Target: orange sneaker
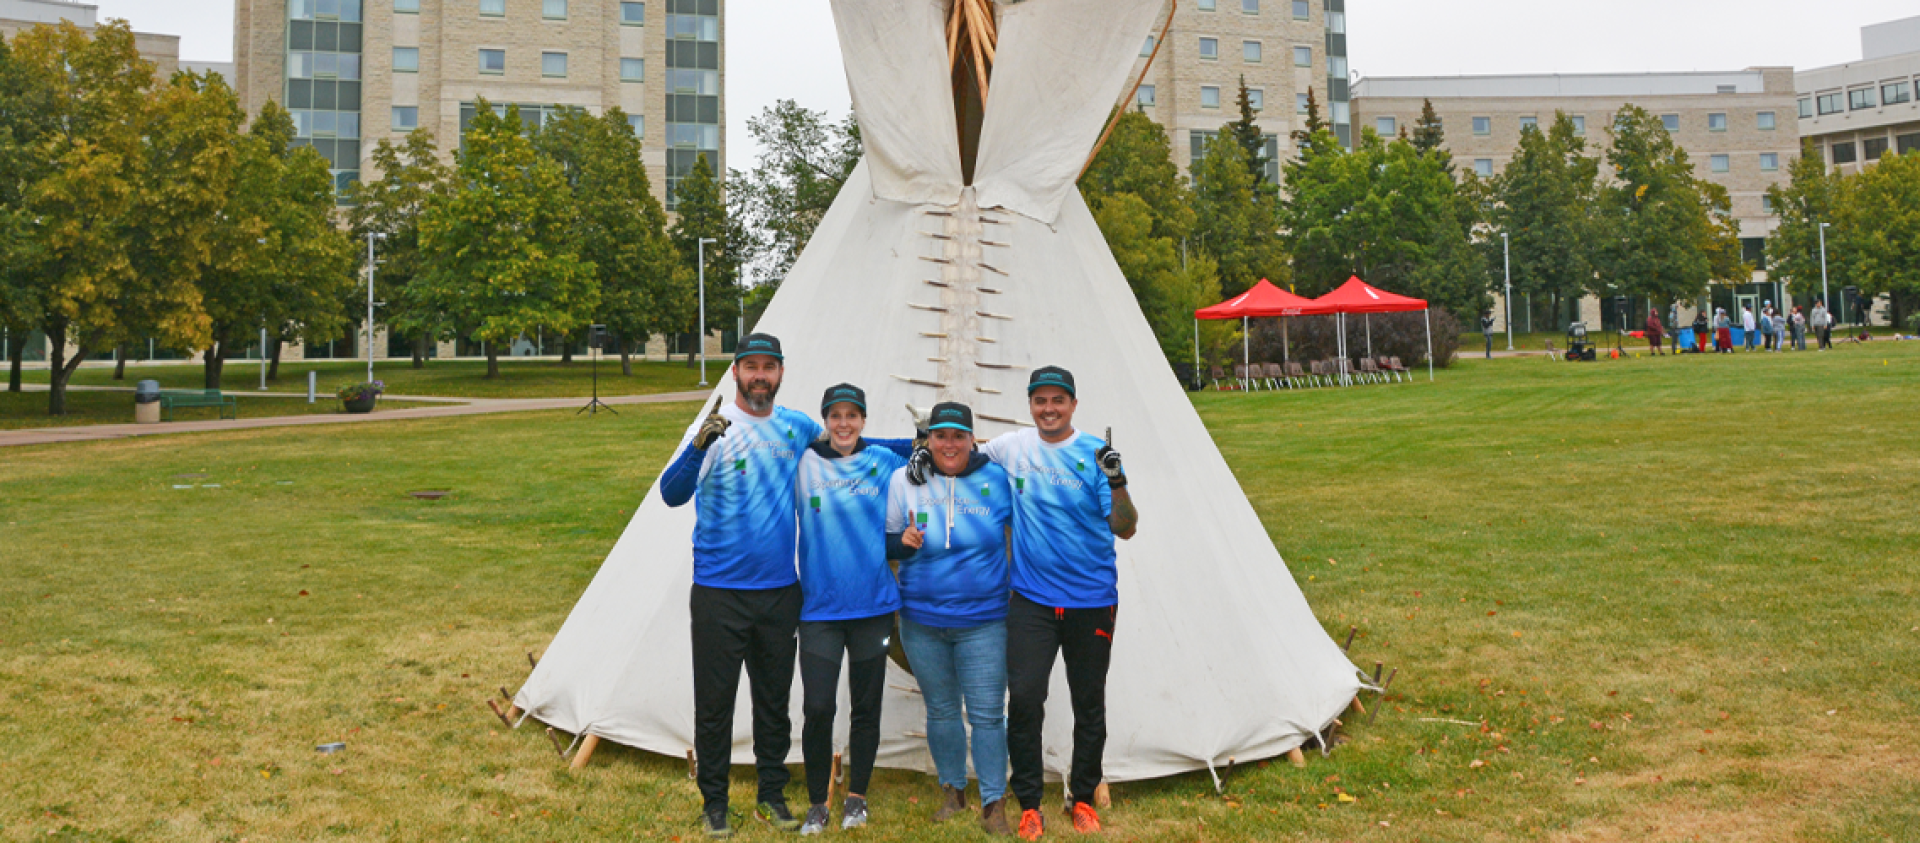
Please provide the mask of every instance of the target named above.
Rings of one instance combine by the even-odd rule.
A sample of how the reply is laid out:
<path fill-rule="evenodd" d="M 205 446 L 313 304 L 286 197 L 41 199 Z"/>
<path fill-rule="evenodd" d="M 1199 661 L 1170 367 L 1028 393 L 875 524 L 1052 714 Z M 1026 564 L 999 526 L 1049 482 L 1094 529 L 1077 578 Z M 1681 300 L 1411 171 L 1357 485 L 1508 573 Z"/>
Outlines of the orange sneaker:
<path fill-rule="evenodd" d="M 1039 840 L 1044 835 L 1044 820 L 1040 811 L 1033 809 L 1026 809 L 1022 813 L 1018 827 L 1017 835 L 1024 840 L 1033 841 Z"/>
<path fill-rule="evenodd" d="M 1076 802 L 1072 812 L 1072 821 L 1075 831 L 1081 833 L 1098 833 L 1102 830 L 1099 816 L 1091 804 L 1083 802 Z"/>

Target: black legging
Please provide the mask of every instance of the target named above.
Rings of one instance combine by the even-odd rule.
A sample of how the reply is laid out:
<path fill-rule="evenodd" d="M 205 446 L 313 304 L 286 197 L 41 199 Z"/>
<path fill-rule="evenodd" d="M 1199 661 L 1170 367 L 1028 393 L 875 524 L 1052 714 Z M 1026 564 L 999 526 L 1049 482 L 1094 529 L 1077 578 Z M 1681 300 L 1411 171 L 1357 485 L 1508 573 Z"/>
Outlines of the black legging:
<path fill-rule="evenodd" d="M 816 805 L 825 804 L 830 791 L 833 737 L 842 653 L 847 656 L 849 692 L 852 704 L 847 772 L 850 793 L 866 795 L 877 750 L 886 673 L 887 647 L 895 625 L 892 613 L 868 618 L 801 623 L 799 665 L 803 687 L 803 714 L 802 745 L 810 803 Z"/>

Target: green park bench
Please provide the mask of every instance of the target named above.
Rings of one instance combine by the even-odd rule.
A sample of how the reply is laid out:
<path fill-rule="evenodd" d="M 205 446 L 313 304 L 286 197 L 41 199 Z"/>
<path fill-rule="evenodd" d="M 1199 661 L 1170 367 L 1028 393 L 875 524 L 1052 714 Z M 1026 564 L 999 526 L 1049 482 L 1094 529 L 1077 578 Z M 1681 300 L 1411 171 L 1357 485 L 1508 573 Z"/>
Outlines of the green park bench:
<path fill-rule="evenodd" d="M 210 390 L 170 390 L 160 392 L 160 401 L 163 414 L 163 421 L 171 421 L 171 410 L 178 408 L 203 407 L 218 407 L 220 418 L 237 419 L 237 397 L 230 395 L 224 395 L 219 389 Z"/>

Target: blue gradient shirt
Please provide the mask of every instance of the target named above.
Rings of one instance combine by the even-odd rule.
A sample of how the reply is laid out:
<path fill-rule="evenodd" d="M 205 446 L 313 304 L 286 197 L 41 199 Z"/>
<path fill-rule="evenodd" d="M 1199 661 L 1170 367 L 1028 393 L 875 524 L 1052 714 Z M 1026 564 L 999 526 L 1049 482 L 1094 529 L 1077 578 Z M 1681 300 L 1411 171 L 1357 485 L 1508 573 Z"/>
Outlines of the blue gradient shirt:
<path fill-rule="evenodd" d="M 900 591 L 886 559 L 886 521 L 889 484 L 905 459 L 887 449 L 866 445 L 843 457 L 822 441 L 802 452 L 793 489 L 793 504 L 799 518 L 798 559 L 803 598 L 801 621 L 828 621 L 867 618 L 900 610 Z"/>
<path fill-rule="evenodd" d="M 820 424 L 805 414 L 779 406 L 766 418 L 754 417 L 729 401 L 720 411 L 733 425 L 703 453 L 689 445 L 694 429 L 682 443 L 680 455 L 662 478 L 662 495 L 670 506 L 683 505 L 690 494 L 697 507 L 694 534 L 694 583 L 702 586 L 731 589 L 764 589 L 791 586 L 797 581 L 795 560 L 794 480 L 801 453 L 823 432 Z"/>
<path fill-rule="evenodd" d="M 894 473 L 889 489 L 885 532 L 902 533 L 911 522 L 924 533 L 924 545 L 900 564 L 901 615 L 917 623 L 938 628 L 967 628 L 1005 619 L 1009 597 L 1009 570 L 1005 532 L 1013 518 L 1011 490 L 1005 470 L 981 459 L 977 468 L 961 478 L 934 474 L 923 487 L 906 481 L 904 468 Z"/>
<path fill-rule="evenodd" d="M 1007 471 L 1014 489 L 1013 590 L 1040 605 L 1061 608 L 1095 608 L 1118 604 L 1115 538 L 1108 520 L 1112 512 L 1112 492 L 1094 457 L 1105 442 L 1079 430 L 1068 440 L 1058 444 L 1046 443 L 1035 429 L 1025 429 L 994 438 L 981 451 Z"/>

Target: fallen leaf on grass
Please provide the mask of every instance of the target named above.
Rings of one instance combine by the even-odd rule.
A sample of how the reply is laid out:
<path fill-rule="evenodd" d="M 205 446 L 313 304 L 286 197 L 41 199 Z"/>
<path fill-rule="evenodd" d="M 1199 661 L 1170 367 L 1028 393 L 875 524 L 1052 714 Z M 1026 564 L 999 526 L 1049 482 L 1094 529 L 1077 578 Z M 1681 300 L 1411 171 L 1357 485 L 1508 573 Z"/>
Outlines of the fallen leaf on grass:
<path fill-rule="evenodd" d="M 1479 759 L 1473 759 L 1468 766 L 1471 768 L 1478 768 L 1486 766 L 1486 762 Z"/>
<path fill-rule="evenodd" d="M 1337 795 L 1337 800 L 1342 803 L 1352 803 L 1357 801 L 1356 797 L 1344 792 Z"/>

